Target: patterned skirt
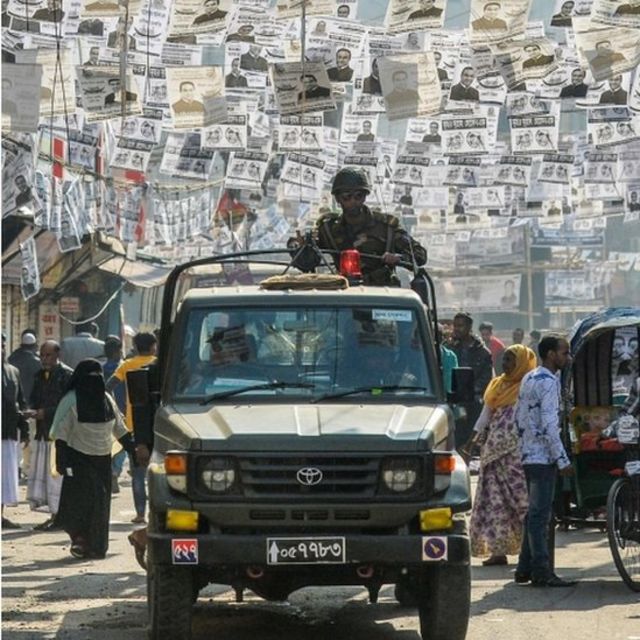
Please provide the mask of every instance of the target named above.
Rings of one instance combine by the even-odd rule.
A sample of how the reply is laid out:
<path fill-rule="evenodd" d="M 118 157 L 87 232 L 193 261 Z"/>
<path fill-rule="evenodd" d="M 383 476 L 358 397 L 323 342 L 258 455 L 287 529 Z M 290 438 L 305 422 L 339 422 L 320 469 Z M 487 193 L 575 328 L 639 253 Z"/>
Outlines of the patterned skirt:
<path fill-rule="evenodd" d="M 472 555 L 478 557 L 493 555 L 513 555 L 519 553 L 522 539 L 523 525 L 528 507 L 528 497 L 525 477 L 521 462 L 515 425 L 513 407 L 505 407 L 496 410 L 487 428 L 487 434 L 481 449 L 479 478 L 471 518 L 470 530 Z"/>

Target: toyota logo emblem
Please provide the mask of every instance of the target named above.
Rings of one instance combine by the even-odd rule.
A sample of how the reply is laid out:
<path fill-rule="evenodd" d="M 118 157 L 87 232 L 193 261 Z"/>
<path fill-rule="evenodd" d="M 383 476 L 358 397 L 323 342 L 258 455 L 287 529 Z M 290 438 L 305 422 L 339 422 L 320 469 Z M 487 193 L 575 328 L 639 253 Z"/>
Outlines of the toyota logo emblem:
<path fill-rule="evenodd" d="M 296 474 L 297 481 L 302 485 L 307 486 L 313 486 L 318 484 L 322 481 L 323 477 L 323 473 L 320 469 L 313 467 L 306 467 L 298 470 Z"/>

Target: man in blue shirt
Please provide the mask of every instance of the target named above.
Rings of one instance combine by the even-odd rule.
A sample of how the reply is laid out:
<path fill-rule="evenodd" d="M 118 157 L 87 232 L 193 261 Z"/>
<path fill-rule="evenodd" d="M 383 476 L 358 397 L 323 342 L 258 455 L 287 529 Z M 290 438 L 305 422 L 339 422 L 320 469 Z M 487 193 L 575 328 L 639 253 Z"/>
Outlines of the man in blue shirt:
<path fill-rule="evenodd" d="M 553 503 L 556 475 L 569 476 L 574 472 L 560 437 L 560 410 L 561 388 L 557 373 L 567 365 L 570 359 L 568 342 L 561 337 L 550 335 L 540 340 L 539 351 L 542 365 L 525 375 L 521 383 L 516 413 L 516 421 L 521 444 L 522 463 L 524 468 L 529 496 L 529 509 L 525 520 L 523 540 L 515 576 L 516 583 L 531 582 L 532 586 L 566 587 L 573 586 L 576 582 L 561 579 L 551 571 L 547 536 Z"/>

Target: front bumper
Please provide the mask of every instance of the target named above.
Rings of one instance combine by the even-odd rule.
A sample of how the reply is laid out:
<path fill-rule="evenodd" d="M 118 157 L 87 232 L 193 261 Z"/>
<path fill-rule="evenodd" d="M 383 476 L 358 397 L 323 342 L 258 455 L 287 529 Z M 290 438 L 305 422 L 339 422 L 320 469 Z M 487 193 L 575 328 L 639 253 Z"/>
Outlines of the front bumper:
<path fill-rule="evenodd" d="M 469 539 L 467 535 L 439 533 L 426 535 L 342 535 L 332 537 L 344 538 L 345 553 L 344 562 L 328 564 L 320 563 L 271 564 L 271 568 L 284 567 L 326 568 L 330 566 L 334 568 L 365 564 L 384 566 L 407 566 L 443 564 L 468 565 L 470 561 Z M 148 537 L 149 550 L 154 564 L 213 566 L 218 565 L 230 566 L 267 565 L 269 561 L 268 543 L 273 538 L 302 538 L 332 536 L 327 531 L 316 536 L 306 533 L 299 536 L 279 536 L 275 534 L 252 535 L 188 534 L 149 532 Z M 189 550 L 188 555 L 183 553 L 185 549 Z"/>

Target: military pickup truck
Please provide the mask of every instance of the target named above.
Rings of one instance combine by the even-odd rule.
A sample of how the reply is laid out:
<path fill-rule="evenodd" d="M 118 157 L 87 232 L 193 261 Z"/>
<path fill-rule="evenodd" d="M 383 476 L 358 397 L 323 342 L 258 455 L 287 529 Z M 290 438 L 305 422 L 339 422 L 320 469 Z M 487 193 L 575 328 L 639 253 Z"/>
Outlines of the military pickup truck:
<path fill-rule="evenodd" d="M 176 297 L 178 279 L 192 267 L 219 260 L 210 259 L 177 268 L 166 283 L 158 365 L 155 373 L 141 372 L 133 399 L 137 406 L 152 397 L 156 403 L 147 427 L 153 430 L 154 453 L 149 467 L 148 594 L 150 638 L 191 638 L 192 607 L 200 589 L 210 583 L 231 585 L 239 598 L 245 588 L 268 600 L 285 600 L 295 589 L 315 585 L 363 585 L 374 603 L 382 585 L 394 584 L 399 602 L 416 607 L 423 640 L 463 640 L 467 631 L 470 603 L 470 552 L 465 516 L 471 504 L 468 468 L 455 450 L 452 401 L 465 401 L 466 383 L 456 398 L 444 392 L 431 310 L 412 289 L 353 286 L 340 276 L 286 275 L 255 284 L 190 289 Z M 145 441 L 143 419 L 136 420 L 136 437 Z"/>

